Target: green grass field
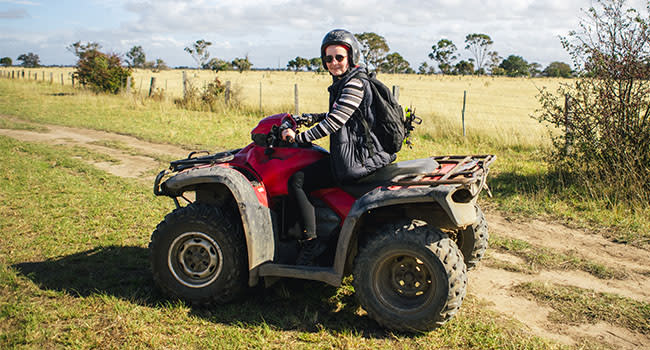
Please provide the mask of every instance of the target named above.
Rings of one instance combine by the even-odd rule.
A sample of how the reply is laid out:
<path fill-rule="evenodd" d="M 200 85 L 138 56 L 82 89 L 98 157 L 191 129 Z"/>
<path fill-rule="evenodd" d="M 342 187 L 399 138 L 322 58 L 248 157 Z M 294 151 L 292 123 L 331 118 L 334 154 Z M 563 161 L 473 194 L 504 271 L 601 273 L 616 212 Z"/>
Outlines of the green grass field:
<path fill-rule="evenodd" d="M 244 301 L 212 309 L 195 309 L 179 302 L 165 300 L 152 285 L 146 248 L 151 230 L 171 207 L 171 202 L 156 199 L 142 182 L 114 177 L 85 164 L 71 149 L 19 142 L 0 136 L 0 157 L 4 166 L 0 170 L 0 225 L 3 233 L 0 237 L 0 348 L 179 348 L 247 349 L 252 348 L 310 348 L 434 349 L 457 348 L 505 349 L 552 349 L 558 346 L 526 334 L 519 325 L 483 309 L 480 302 L 469 297 L 457 317 L 438 331 L 417 335 L 386 333 L 365 316 L 354 299 L 349 284 L 337 289 L 318 283 L 288 282 L 263 291 L 253 291 Z"/>
<path fill-rule="evenodd" d="M 495 91 L 502 91 L 499 85 L 506 86 L 513 94 L 518 91 L 520 98 L 529 101 L 527 112 L 519 114 L 522 135 L 537 135 L 530 138 L 511 138 L 499 123 L 487 125 L 463 138 L 450 120 L 426 110 L 419 113 L 425 121 L 414 133 L 415 148 L 401 151 L 398 159 L 411 159 L 444 154 L 496 154 L 499 158 L 493 167 L 490 184 L 496 197 L 484 205 L 498 205 L 499 209 L 512 215 L 543 216 L 581 227 L 589 227 L 611 239 L 645 247 L 650 246 L 650 207 L 638 204 L 612 203 L 605 199 L 590 195 L 594 190 L 564 181 L 555 174 L 549 172 L 547 162 L 548 140 L 534 141 L 547 136 L 546 131 L 540 131 L 536 120 L 530 125 L 531 115 L 537 107 L 527 88 L 516 89 L 514 78 L 494 79 Z M 224 109 L 213 113 L 179 109 L 170 100 L 158 101 L 135 96 L 100 96 L 80 90 L 53 84 L 0 79 L 0 113 L 35 122 L 88 128 L 135 136 L 148 141 L 181 145 L 187 148 L 217 150 L 237 148 L 250 142 L 249 130 L 265 115 L 255 108 Z M 519 79 L 522 86 L 531 84 L 530 79 Z M 296 73 L 284 72 L 273 72 L 293 77 Z M 468 85 L 480 78 L 470 77 Z"/>
<path fill-rule="evenodd" d="M 210 309 L 194 309 L 180 302 L 163 298 L 154 287 L 148 264 L 147 242 L 154 227 L 173 206 L 172 202 L 153 197 L 150 178 L 143 181 L 115 177 L 86 164 L 82 159 L 102 159 L 101 155 L 62 146 L 53 147 L 0 137 L 2 167 L 0 171 L 0 228 L 0 348 L 180 348 L 257 348 L 452 349 L 554 349 L 562 346 L 530 335 L 523 325 L 487 310 L 480 300 L 468 296 L 457 316 L 437 331 L 416 335 L 387 333 L 376 326 L 357 305 L 349 282 L 337 289 L 319 283 L 285 282 L 263 291 L 255 291 L 238 303 Z M 504 140 L 498 124 L 464 137 L 449 132 L 450 124 L 432 112 L 424 112 L 426 125 L 415 133 L 416 146 L 399 153 L 402 160 L 443 154 L 494 153 L 499 157 L 492 170 L 490 184 L 494 199 L 483 198 L 482 205 L 513 216 L 538 217 L 589 228 L 609 238 L 647 248 L 650 244 L 650 209 L 618 203 L 612 204 L 590 198 L 580 186 L 560 182 L 548 169 L 544 161 L 547 142 L 525 138 Z M 201 149 L 219 150 L 240 147 L 250 142 L 249 131 L 263 115 L 253 107 L 227 109 L 213 113 L 181 110 L 168 101 L 157 102 L 136 96 L 104 96 L 57 85 L 0 79 L 0 114 L 12 116 L 14 121 L 1 121 L 0 128 L 44 131 L 47 124 L 74 126 L 136 136 L 140 139 Z M 529 263 L 554 268 L 558 261 L 571 261 L 572 267 L 606 278 L 620 278 L 593 262 L 543 251 L 519 242 L 498 239 L 496 248 L 515 251 Z M 546 288 L 525 284 L 520 292 L 548 299 Z M 626 315 L 623 323 L 630 324 L 647 310 L 647 304 L 633 306 L 637 310 Z M 566 295 L 583 295 L 579 291 L 563 290 Z M 501 81 L 497 79 L 490 83 L 498 88 Z M 586 343 L 581 348 L 600 348 Z M 503 80 L 503 85 L 514 84 L 512 80 Z M 519 118 L 529 118 L 524 112 Z"/>

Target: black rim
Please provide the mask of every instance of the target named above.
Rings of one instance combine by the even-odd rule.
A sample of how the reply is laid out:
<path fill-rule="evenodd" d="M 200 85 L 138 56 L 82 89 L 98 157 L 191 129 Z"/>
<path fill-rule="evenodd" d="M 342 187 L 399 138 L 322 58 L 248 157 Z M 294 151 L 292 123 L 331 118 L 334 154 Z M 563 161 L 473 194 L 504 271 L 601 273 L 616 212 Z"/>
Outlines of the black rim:
<path fill-rule="evenodd" d="M 437 286 L 432 273 L 433 267 L 415 254 L 409 251 L 400 251 L 387 254 L 381 258 L 373 271 L 373 289 L 379 301 L 387 308 L 400 313 L 415 313 L 421 311 L 431 302 L 434 297 Z"/>

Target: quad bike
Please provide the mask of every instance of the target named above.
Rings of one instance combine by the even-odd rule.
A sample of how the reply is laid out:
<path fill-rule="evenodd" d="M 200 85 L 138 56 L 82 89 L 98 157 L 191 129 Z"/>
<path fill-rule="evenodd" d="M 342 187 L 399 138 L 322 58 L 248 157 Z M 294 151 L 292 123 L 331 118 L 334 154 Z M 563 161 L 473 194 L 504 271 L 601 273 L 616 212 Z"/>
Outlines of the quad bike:
<path fill-rule="evenodd" d="M 351 274 L 357 298 L 370 317 L 386 328 L 407 331 L 423 331 L 435 328 L 447 321 L 458 311 L 466 292 L 467 268 L 476 265 L 487 248 L 488 231 L 484 216 L 476 203 L 477 197 L 486 184 L 489 167 L 496 157 L 491 155 L 471 156 L 441 156 L 393 163 L 363 178 L 352 186 L 321 189 L 310 194 L 316 209 L 318 238 L 326 242 L 328 248 L 316 261 L 316 266 L 295 265 L 300 246 L 297 211 L 287 199 L 287 181 L 293 173 L 327 155 L 327 151 L 317 145 L 288 143 L 280 139 L 281 131 L 287 127 L 297 128 L 305 121 L 299 116 L 279 114 L 263 118 L 252 131 L 253 142 L 244 148 L 213 154 L 190 153 L 187 158 L 171 162 L 169 170 L 162 170 L 155 179 L 154 194 L 173 198 L 176 207 L 154 230 L 149 247 L 154 280 L 166 294 L 200 305 L 229 302 L 242 295 L 245 290 L 261 283 L 268 287 L 280 278 L 294 278 L 320 281 L 339 287 L 344 277 Z M 182 207 L 179 198 L 188 204 Z"/>

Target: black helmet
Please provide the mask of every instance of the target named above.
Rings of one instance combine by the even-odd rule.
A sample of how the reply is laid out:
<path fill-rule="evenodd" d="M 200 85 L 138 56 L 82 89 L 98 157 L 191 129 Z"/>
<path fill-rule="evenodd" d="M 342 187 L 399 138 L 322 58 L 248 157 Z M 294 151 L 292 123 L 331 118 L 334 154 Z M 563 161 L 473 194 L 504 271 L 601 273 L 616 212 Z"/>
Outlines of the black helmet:
<path fill-rule="evenodd" d="M 321 46 L 321 58 L 323 66 L 327 71 L 327 67 L 325 61 L 325 51 L 326 47 L 335 44 L 343 45 L 347 47 L 350 67 L 354 67 L 360 64 L 362 58 L 360 44 L 354 35 L 348 31 L 343 29 L 334 29 L 327 33 L 323 39 Z"/>

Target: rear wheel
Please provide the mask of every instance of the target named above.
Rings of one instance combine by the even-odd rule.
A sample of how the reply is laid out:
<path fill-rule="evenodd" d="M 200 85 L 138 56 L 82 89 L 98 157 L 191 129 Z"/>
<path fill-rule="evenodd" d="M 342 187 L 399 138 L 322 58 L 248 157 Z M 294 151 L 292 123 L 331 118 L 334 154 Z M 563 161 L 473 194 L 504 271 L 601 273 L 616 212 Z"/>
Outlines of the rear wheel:
<path fill-rule="evenodd" d="M 461 254 L 453 241 L 439 229 L 425 225 L 419 226 L 409 223 L 401 225 L 389 225 L 383 228 L 379 234 L 371 238 L 359 251 L 354 268 L 354 285 L 357 298 L 370 317 L 386 328 L 404 331 L 427 331 L 438 327 L 453 317 L 460 307 L 466 292 L 466 268 Z"/>
<path fill-rule="evenodd" d="M 247 268 L 246 249 L 240 222 L 217 207 L 201 204 L 193 204 L 175 210 L 166 216 L 153 233 L 149 247 L 150 251 L 150 260 L 154 279 L 157 284 L 167 295 L 184 299 L 194 304 L 226 303 L 237 297 L 246 288 Z"/>
<path fill-rule="evenodd" d="M 477 217 L 477 221 L 472 225 L 463 230 L 460 230 L 457 234 L 457 244 L 464 257 L 464 261 L 468 269 L 468 270 L 474 268 L 479 263 L 488 247 L 489 236 L 487 222 L 483 213 L 479 206 L 475 206 Z"/>

